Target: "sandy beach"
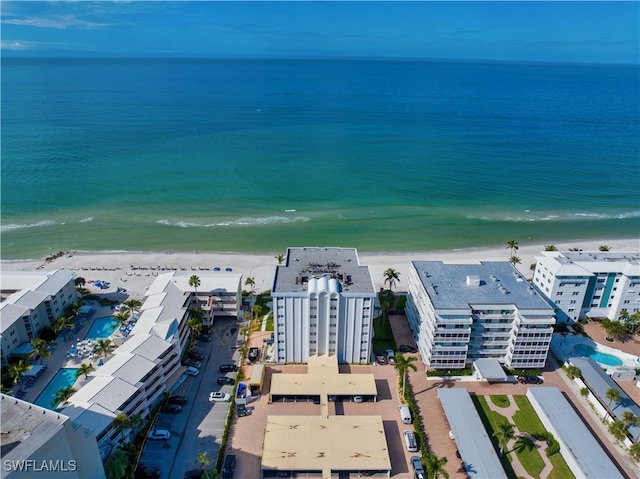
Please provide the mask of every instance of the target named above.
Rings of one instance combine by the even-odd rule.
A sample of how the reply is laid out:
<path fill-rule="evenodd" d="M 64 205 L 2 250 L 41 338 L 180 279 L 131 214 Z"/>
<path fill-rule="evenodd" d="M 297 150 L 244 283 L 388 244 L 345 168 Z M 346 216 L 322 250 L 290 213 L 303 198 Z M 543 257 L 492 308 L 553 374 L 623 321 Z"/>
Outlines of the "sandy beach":
<path fill-rule="evenodd" d="M 205 267 L 211 274 L 216 266 L 221 270 L 215 274 L 242 274 L 243 282 L 249 277 L 254 278 L 256 291 L 270 290 L 277 262 L 276 255 L 227 253 L 193 252 L 88 252 L 70 251 L 52 260 L 12 261 L 2 261 L 2 269 L 15 271 L 66 269 L 76 271 L 78 275 L 88 280 L 106 280 L 112 284 L 107 292 L 122 287 L 127 289 L 129 296 L 141 298 L 157 274 L 173 270 L 186 274 L 203 274 Z M 441 261 L 452 263 L 473 263 L 481 261 L 507 261 L 511 254 L 505 243 L 504 245 L 487 248 L 476 248 L 457 250 L 444 250 L 409 253 L 370 253 L 359 251 L 360 263 L 369 266 L 376 289 L 384 286 L 383 272 L 388 268 L 393 268 L 400 273 L 400 281 L 395 290 L 405 291 L 410 262 L 422 260 Z M 597 251 L 600 245 L 607 244 L 613 252 L 640 253 L 640 239 L 612 240 L 608 239 L 557 243 L 556 247 L 561 251 L 576 247 L 586 251 Z M 522 261 L 516 267 L 527 277 L 531 276 L 530 265 L 535 262 L 535 256 L 544 250 L 544 244 L 522 241 L 516 254 Z"/>

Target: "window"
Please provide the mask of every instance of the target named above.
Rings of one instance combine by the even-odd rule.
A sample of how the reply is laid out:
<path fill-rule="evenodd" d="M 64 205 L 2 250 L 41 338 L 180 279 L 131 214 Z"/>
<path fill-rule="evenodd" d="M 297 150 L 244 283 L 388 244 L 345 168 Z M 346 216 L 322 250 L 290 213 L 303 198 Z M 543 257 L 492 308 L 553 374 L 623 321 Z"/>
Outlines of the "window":
<path fill-rule="evenodd" d="M 579 295 L 579 292 L 573 292 L 572 295 L 575 296 Z"/>
<path fill-rule="evenodd" d="M 563 294 L 563 292 L 558 292 L 557 294 L 558 296 L 562 296 Z"/>

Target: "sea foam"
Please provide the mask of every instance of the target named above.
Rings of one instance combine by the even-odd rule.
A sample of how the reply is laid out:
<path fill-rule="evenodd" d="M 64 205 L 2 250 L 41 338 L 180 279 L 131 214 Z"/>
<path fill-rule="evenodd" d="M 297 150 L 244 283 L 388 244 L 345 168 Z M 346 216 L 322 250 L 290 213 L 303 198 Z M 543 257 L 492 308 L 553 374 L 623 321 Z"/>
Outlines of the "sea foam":
<path fill-rule="evenodd" d="M 49 220 L 44 220 L 33 223 L 23 224 L 16 224 L 18 223 L 2 225 L 0 231 L 9 231 L 27 228 L 42 227 L 55 225 L 56 222 Z"/>

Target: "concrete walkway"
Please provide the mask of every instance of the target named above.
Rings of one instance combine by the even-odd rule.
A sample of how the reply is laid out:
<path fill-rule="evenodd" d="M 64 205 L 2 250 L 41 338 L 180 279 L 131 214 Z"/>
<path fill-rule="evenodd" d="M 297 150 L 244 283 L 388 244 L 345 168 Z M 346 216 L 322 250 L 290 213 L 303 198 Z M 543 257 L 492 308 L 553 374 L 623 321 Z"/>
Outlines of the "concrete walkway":
<path fill-rule="evenodd" d="M 268 318 L 272 311 L 272 307 L 273 303 L 269 302 L 265 304 L 269 309 L 268 311 L 263 317 L 260 331 L 266 331 L 267 322 Z"/>
<path fill-rule="evenodd" d="M 514 438 L 509 441 L 507 445 L 507 449 L 506 453 L 510 454 L 512 460 L 511 465 L 517 477 L 523 477 L 527 479 L 536 479 L 536 478 L 530 475 L 522 465 L 514 451 L 518 438 L 523 437 L 527 438 L 532 442 L 539 453 L 545 465 L 538 478 L 539 479 L 546 479 L 553 469 L 553 465 L 550 461 L 546 454 L 546 450 L 547 446 L 546 441 L 540 441 L 535 438 L 526 432 L 521 432 L 516 425 L 513 417 L 519 408 L 512 395 L 507 395 L 510 403 L 508 407 L 504 408 L 493 403 L 490 396 L 484 396 L 490 409 L 508 419 L 509 422 L 514 425 Z"/>

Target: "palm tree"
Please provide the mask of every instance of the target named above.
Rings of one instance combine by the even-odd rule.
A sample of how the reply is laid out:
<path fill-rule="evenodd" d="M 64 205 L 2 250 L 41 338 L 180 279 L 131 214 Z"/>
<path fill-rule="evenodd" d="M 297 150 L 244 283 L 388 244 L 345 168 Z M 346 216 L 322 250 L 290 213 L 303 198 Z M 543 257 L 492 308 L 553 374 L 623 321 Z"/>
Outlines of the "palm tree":
<path fill-rule="evenodd" d="M 79 310 L 82 306 L 82 302 L 77 301 L 70 304 L 67 307 L 64 313 L 72 318 L 76 316 Z"/>
<path fill-rule="evenodd" d="M 600 251 L 605 252 L 610 251 L 610 246 L 606 245 L 600 245 L 599 248 Z"/>
<path fill-rule="evenodd" d="M 275 256 L 276 260 L 277 258 L 278 264 L 282 264 L 284 262 L 285 256 L 283 254 L 279 254 Z"/>
<path fill-rule="evenodd" d="M 125 306 L 124 311 L 130 315 L 128 316 L 133 316 L 134 313 L 139 310 L 142 305 L 142 302 L 138 299 L 132 298 L 125 301 L 123 302 L 124 308 Z"/>
<path fill-rule="evenodd" d="M 622 416 L 622 420 L 627 427 L 635 426 L 640 428 L 640 416 L 636 416 L 630 411 L 625 411 Z M 640 433 L 634 438 L 634 442 L 638 442 L 638 439 L 640 439 Z"/>
<path fill-rule="evenodd" d="M 446 479 L 449 479 L 449 475 L 446 469 L 446 465 L 448 461 L 446 457 L 441 458 L 431 452 L 426 455 L 425 459 L 425 463 L 427 475 L 427 479 L 436 479 L 440 476 Z"/>
<path fill-rule="evenodd" d="M 140 413 L 136 413 L 130 417 L 131 427 L 134 430 L 138 429 L 143 423 L 143 418 L 141 414 Z"/>
<path fill-rule="evenodd" d="M 200 278 L 196 275 L 193 275 L 189 278 L 188 285 L 194 288 L 196 299 L 197 297 L 197 289 L 201 284 Z"/>
<path fill-rule="evenodd" d="M 632 459 L 637 462 L 640 462 L 640 443 L 636 443 L 629 447 L 629 454 Z"/>
<path fill-rule="evenodd" d="M 119 312 L 113 315 L 113 320 L 119 323 L 119 327 L 125 326 L 129 320 L 129 317 L 126 312 L 122 311 Z"/>
<path fill-rule="evenodd" d="M 115 428 L 119 435 L 123 436 L 123 432 L 132 427 L 131 419 L 125 413 L 119 412 L 114 418 L 112 424 L 114 428 Z M 122 441 L 123 437 L 120 437 L 120 441 Z"/>
<path fill-rule="evenodd" d="M 412 363 L 418 360 L 415 356 L 405 356 L 398 354 L 396 357 L 396 362 L 394 366 L 399 375 L 402 375 L 402 399 L 404 400 L 405 396 L 405 392 L 406 376 L 409 369 L 417 372 L 417 366 Z"/>
<path fill-rule="evenodd" d="M 86 283 L 86 280 L 82 277 L 76 277 L 74 281 L 75 281 L 76 288 L 77 287 L 84 287 Z"/>
<path fill-rule="evenodd" d="M 66 404 L 71 397 L 76 391 L 72 386 L 68 386 L 55 392 L 53 396 L 53 400 L 51 402 L 51 407 L 56 408 L 57 405 L 62 404 L 62 405 Z"/>
<path fill-rule="evenodd" d="M 619 402 L 621 398 L 621 394 L 619 390 L 617 388 L 611 387 L 606 390 L 605 395 L 606 399 L 610 400 L 609 401 L 607 408 L 609 412 L 610 415 L 611 412 L 611 405 L 614 401 L 617 403 Z M 605 418 L 606 420 L 606 415 Z"/>
<path fill-rule="evenodd" d="M 195 317 L 191 317 L 188 322 L 188 325 L 192 332 L 192 336 L 194 337 L 198 335 L 202 332 L 203 326 L 203 322 L 201 318 Z"/>
<path fill-rule="evenodd" d="M 616 420 L 608 425 L 608 431 L 613 435 L 615 439 L 619 441 L 623 441 L 627 436 L 628 432 L 626 424 L 622 421 Z"/>
<path fill-rule="evenodd" d="M 95 368 L 90 364 L 82 363 L 81 365 L 76 372 L 76 378 L 78 378 L 83 375 L 84 375 L 86 380 L 88 378 L 88 374 L 92 372 Z"/>
<path fill-rule="evenodd" d="M 196 464 L 200 467 L 201 470 L 204 474 L 206 478 L 210 478 L 206 470 L 206 467 L 210 465 L 211 461 L 206 451 L 205 451 L 198 453 L 195 459 Z"/>
<path fill-rule="evenodd" d="M 49 349 L 49 343 L 43 339 L 39 338 L 35 338 L 30 341 L 30 344 L 33 350 L 31 354 L 36 358 L 40 358 L 41 365 L 43 362 L 42 358 L 48 358 L 52 355 Z"/>
<path fill-rule="evenodd" d="M 53 329 L 54 329 L 55 333 L 61 333 L 65 329 L 74 329 L 75 325 L 71 317 L 67 316 L 61 316 L 55 321 Z"/>
<path fill-rule="evenodd" d="M 33 367 L 23 359 L 16 362 L 18 363 L 13 363 L 8 366 L 8 373 L 12 380 L 13 384 L 17 384 L 20 378 L 24 373 Z"/>
<path fill-rule="evenodd" d="M 583 397 L 588 398 L 589 394 L 589 390 L 588 387 L 584 387 L 580 389 L 580 393 Z"/>
<path fill-rule="evenodd" d="M 517 256 L 514 255 L 510 257 L 508 261 L 515 267 L 516 264 L 521 264 L 521 258 Z"/>
<path fill-rule="evenodd" d="M 247 277 L 245 281 L 245 284 L 246 286 L 250 286 L 250 291 L 252 295 L 255 285 L 255 281 L 253 277 Z"/>
<path fill-rule="evenodd" d="M 579 252 L 583 251 L 582 250 L 581 248 L 575 247 L 571 247 L 573 248 L 568 248 L 568 251 Z"/>
<path fill-rule="evenodd" d="M 115 346 L 112 341 L 113 340 L 107 339 L 98 339 L 95 346 L 94 350 L 98 357 L 102 357 L 107 358 L 111 351 Z"/>
<path fill-rule="evenodd" d="M 263 307 L 259 304 L 255 304 L 252 309 L 255 316 L 256 321 L 263 312 Z"/>
<path fill-rule="evenodd" d="M 564 366 L 563 369 L 564 369 L 567 376 L 570 380 L 573 380 L 581 376 L 581 372 L 580 368 L 574 365 L 570 365 L 568 366 Z"/>
<path fill-rule="evenodd" d="M 514 438 L 514 426 L 509 422 L 499 424 L 497 430 L 492 434 L 497 438 L 500 445 L 500 456 L 503 456 L 505 448 L 510 440 Z"/>
<path fill-rule="evenodd" d="M 544 246 L 544 251 L 558 251 L 557 247 L 556 246 L 552 244 L 549 244 Z"/>
<path fill-rule="evenodd" d="M 400 282 L 399 275 L 400 277 L 400 273 L 396 271 L 396 270 L 392 268 L 389 268 L 384 271 L 383 275 L 385 279 L 384 283 L 389 285 L 389 289 L 392 290 L 395 286 L 396 281 Z"/>
<path fill-rule="evenodd" d="M 510 250 L 512 257 L 515 253 L 519 248 L 518 242 L 515 240 L 509 240 L 507 243 L 507 249 L 511 249 Z"/>

